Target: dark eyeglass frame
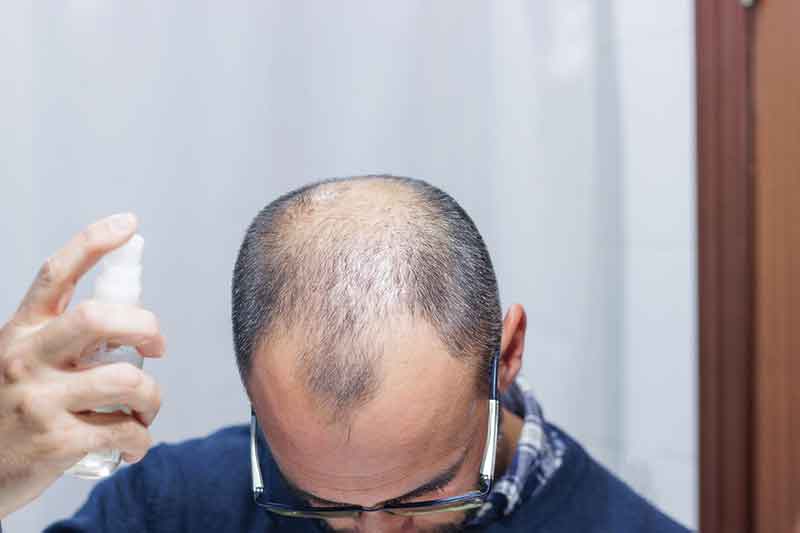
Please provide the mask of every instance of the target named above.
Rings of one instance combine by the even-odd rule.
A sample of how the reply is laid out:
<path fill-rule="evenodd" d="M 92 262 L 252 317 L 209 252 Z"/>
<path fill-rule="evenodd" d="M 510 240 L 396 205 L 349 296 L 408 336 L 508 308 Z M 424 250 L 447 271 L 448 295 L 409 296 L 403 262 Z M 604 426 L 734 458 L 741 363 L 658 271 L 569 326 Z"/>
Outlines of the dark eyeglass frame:
<path fill-rule="evenodd" d="M 479 474 L 479 489 L 462 495 L 426 501 L 386 504 L 368 507 L 354 505 L 333 507 L 295 506 L 268 500 L 266 493 L 256 446 L 256 439 L 258 424 L 254 410 L 251 405 L 251 418 L 250 423 L 251 443 L 250 447 L 251 463 L 252 490 L 255 503 L 273 513 L 284 516 L 298 518 L 316 518 L 320 519 L 356 517 L 363 512 L 384 512 L 405 516 L 414 516 L 446 512 L 464 511 L 482 506 L 490 492 L 493 484 L 498 438 L 500 405 L 497 395 L 497 380 L 499 352 L 494 353 L 491 365 L 491 386 L 488 404 L 489 410 L 487 436 Z"/>

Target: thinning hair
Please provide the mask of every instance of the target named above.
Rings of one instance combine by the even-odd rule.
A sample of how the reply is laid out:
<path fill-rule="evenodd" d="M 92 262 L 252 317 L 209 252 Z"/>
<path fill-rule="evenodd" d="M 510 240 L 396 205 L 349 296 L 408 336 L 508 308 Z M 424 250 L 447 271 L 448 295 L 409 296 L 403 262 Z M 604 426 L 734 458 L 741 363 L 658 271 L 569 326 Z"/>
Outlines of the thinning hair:
<path fill-rule="evenodd" d="M 487 248 L 473 221 L 450 195 L 419 179 L 380 175 L 329 179 L 312 183 L 281 196 L 262 209 L 248 227 L 234 268 L 232 288 L 232 323 L 237 365 L 246 386 L 254 354 L 275 335 L 302 334 L 296 360 L 307 389 L 335 414 L 342 414 L 374 397 L 381 385 L 381 332 L 401 316 L 424 320 L 436 333 L 451 356 L 475 362 L 478 390 L 487 391 L 491 355 L 500 347 L 501 315 L 496 278 Z"/>

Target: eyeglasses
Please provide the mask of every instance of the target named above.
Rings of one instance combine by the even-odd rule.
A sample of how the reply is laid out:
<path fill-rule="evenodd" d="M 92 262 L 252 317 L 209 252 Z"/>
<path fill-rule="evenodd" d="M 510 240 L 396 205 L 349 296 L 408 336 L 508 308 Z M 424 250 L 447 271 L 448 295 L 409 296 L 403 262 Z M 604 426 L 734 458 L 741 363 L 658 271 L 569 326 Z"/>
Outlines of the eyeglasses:
<path fill-rule="evenodd" d="M 368 507 L 354 505 L 333 507 L 297 506 L 271 501 L 266 493 L 256 446 L 258 424 L 254 410 L 251 406 L 251 419 L 250 423 L 251 443 L 250 447 L 251 463 L 252 490 L 255 503 L 273 513 L 287 517 L 328 519 L 335 518 L 353 518 L 364 512 L 385 512 L 402 516 L 416 516 L 447 512 L 465 511 L 482 506 L 492 487 L 498 438 L 500 405 L 497 396 L 497 377 L 499 353 L 497 351 L 492 358 L 490 394 L 488 404 L 489 411 L 487 436 L 479 474 L 479 489 L 457 496 L 425 501 L 384 504 Z"/>

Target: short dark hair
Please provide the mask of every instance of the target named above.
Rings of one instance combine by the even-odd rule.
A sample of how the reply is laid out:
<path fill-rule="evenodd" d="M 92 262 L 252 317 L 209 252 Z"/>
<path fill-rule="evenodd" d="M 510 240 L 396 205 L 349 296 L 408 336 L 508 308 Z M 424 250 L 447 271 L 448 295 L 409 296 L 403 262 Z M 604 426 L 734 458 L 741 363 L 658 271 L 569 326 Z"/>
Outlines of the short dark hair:
<path fill-rule="evenodd" d="M 424 181 L 406 177 L 375 175 L 320 180 L 285 194 L 264 207 L 248 227 L 234 269 L 232 287 L 232 319 L 235 350 L 240 375 L 246 386 L 254 354 L 273 334 L 302 330 L 304 347 L 297 357 L 309 390 L 336 414 L 371 399 L 380 386 L 381 347 L 376 342 L 381 328 L 389 327 L 396 312 L 427 321 L 454 358 L 468 358 L 477 363 L 477 387 L 487 391 L 491 355 L 499 349 L 502 321 L 496 278 L 487 248 L 473 221 L 450 195 Z M 388 195 L 374 193 L 388 189 Z"/>

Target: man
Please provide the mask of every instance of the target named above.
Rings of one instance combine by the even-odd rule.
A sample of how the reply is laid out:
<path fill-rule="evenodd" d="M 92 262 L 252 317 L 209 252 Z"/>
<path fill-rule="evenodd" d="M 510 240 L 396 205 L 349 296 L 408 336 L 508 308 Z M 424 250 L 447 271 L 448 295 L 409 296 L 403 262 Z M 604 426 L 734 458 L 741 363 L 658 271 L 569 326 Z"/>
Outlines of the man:
<path fill-rule="evenodd" d="M 514 304 L 502 317 L 494 272 L 484 242 L 470 218 L 450 196 L 422 181 L 385 175 L 323 181 L 286 194 L 265 207 L 250 226 L 240 250 L 233 277 L 233 330 L 238 367 L 253 409 L 250 427 L 230 427 L 201 440 L 154 447 L 143 460 L 99 483 L 74 517 L 51 526 L 49 532 L 108 531 L 192 532 L 197 531 L 480 531 L 666 533 L 685 531 L 604 469 L 564 432 L 546 421 L 528 386 L 520 377 L 527 319 L 522 307 Z M 134 231 L 131 221 L 113 233 L 105 222 L 97 225 L 51 260 L 2 334 L 3 385 L 0 391 L 2 435 L 11 437 L 17 449 L 0 451 L 0 517 L 27 502 L 88 450 L 120 447 L 132 463 L 148 448 L 146 428 L 158 409 L 157 387 L 145 374 L 123 364 L 77 372 L 68 367 L 101 338 L 137 346 L 144 355 L 160 355 L 164 345 L 153 316 L 143 310 L 105 308 L 89 301 L 64 314 L 71 287 L 102 253 L 122 243 Z M 87 414 L 91 407 L 119 403 L 131 405 L 134 416 Z"/>

